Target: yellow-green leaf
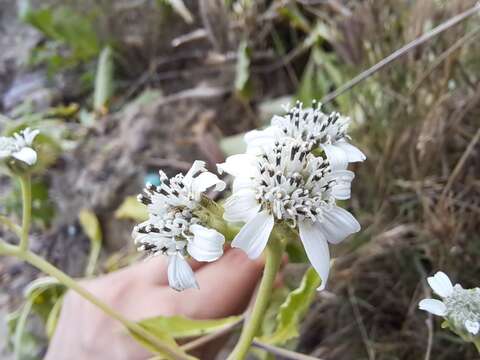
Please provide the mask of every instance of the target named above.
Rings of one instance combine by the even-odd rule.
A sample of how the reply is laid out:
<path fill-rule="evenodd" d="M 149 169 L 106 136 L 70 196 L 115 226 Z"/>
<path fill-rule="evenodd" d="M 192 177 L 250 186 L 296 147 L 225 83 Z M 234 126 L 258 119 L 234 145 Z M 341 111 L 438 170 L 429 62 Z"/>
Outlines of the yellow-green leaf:
<path fill-rule="evenodd" d="M 299 287 L 291 292 L 288 296 L 285 301 L 280 307 L 279 313 L 277 317 L 277 326 L 275 331 L 272 335 L 263 337 L 262 341 L 271 344 L 283 344 L 287 341 L 299 336 L 298 328 L 304 314 L 305 314 L 314 298 L 317 288 L 320 284 L 321 280 L 313 268 L 309 268 L 303 277 Z"/>
<path fill-rule="evenodd" d="M 88 277 L 94 273 L 95 268 L 100 252 L 102 241 L 102 234 L 101 227 L 99 221 L 97 217 L 92 211 L 85 209 L 80 211 L 79 217 L 79 221 L 85 233 L 88 237 L 91 244 L 91 248 L 87 266 L 85 273 Z"/>
<path fill-rule="evenodd" d="M 111 48 L 108 46 L 101 51 L 99 58 L 95 80 L 94 99 L 94 110 L 102 114 L 107 112 L 108 103 L 110 99 L 113 94 L 113 75 L 114 71 L 113 52 Z"/>
<path fill-rule="evenodd" d="M 174 338 L 186 338 L 199 336 L 214 332 L 237 323 L 242 318 L 239 316 L 233 316 L 219 319 L 203 320 L 196 320 L 190 319 L 180 316 L 176 316 L 166 317 L 161 316 L 143 320 L 138 323 L 151 332 L 159 331 L 167 333 Z"/>
<path fill-rule="evenodd" d="M 236 71 L 235 84 L 235 88 L 238 94 L 247 99 L 250 95 L 249 83 L 250 75 L 250 50 L 246 40 L 242 40 L 238 48 L 237 55 Z"/>
<path fill-rule="evenodd" d="M 174 348 L 180 353 L 184 354 L 188 359 L 193 360 L 197 360 L 196 358 L 185 353 L 177 344 L 171 334 L 170 334 L 163 329 L 159 327 L 148 323 L 145 326 L 144 321 L 140 321 L 138 324 L 148 331 L 148 333 L 154 336 L 159 340 L 170 347 Z M 148 350 L 155 354 L 160 355 L 154 358 L 159 359 L 174 360 L 174 358 L 165 354 L 161 352 L 152 344 L 150 342 L 139 335 L 131 331 L 129 331 L 132 337 Z"/>
<path fill-rule="evenodd" d="M 125 199 L 118 209 L 115 212 L 115 217 L 118 219 L 124 219 L 133 220 L 137 222 L 142 222 L 148 219 L 148 214 L 147 207 L 139 202 L 135 196 L 130 196 L 125 198 Z"/>

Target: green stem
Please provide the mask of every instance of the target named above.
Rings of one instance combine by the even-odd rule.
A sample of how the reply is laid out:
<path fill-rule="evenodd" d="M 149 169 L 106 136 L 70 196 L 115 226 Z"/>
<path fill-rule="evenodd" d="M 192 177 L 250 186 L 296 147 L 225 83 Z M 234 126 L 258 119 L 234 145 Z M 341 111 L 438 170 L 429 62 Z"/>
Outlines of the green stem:
<path fill-rule="evenodd" d="M 15 256 L 25 261 L 45 273 L 55 278 L 60 282 L 97 307 L 110 317 L 121 323 L 125 328 L 154 345 L 160 352 L 175 359 L 188 360 L 193 359 L 178 348 L 177 349 L 163 342 L 148 332 L 142 327 L 136 323 L 129 320 L 119 313 L 114 310 L 108 305 L 99 299 L 93 294 L 80 285 L 72 278 L 42 258 L 30 251 L 22 251 L 20 247 L 10 245 L 0 241 L 0 254 L 5 255 Z"/>
<path fill-rule="evenodd" d="M 478 340 L 477 340 L 473 342 L 479 354 L 480 354 L 480 339 Z"/>
<path fill-rule="evenodd" d="M 267 247 L 266 263 L 263 275 L 253 309 L 251 315 L 247 320 L 244 326 L 239 340 L 233 351 L 230 355 L 227 360 L 242 360 L 246 358 L 254 338 L 257 334 L 265 314 L 271 295 L 275 278 L 281 263 L 283 251 L 283 245 L 281 240 L 273 236 L 272 236 Z"/>
<path fill-rule="evenodd" d="M 18 225 L 5 216 L 4 215 L 0 215 L 0 223 L 4 225 L 5 227 L 11 231 L 20 238 L 21 238 L 22 234 L 22 228 Z"/>
<path fill-rule="evenodd" d="M 32 202 L 31 191 L 31 178 L 29 173 L 24 175 L 20 175 L 20 179 L 22 195 L 23 210 L 22 221 L 22 229 L 20 243 L 20 251 L 26 251 L 29 247 L 29 234 L 31 222 L 31 206 Z"/>

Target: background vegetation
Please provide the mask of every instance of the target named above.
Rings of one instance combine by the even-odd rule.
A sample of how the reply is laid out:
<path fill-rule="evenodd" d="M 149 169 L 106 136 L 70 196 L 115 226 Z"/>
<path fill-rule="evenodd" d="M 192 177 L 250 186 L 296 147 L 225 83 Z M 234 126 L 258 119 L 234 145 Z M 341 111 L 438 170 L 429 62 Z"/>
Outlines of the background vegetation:
<path fill-rule="evenodd" d="M 41 129 L 40 159 L 34 182 L 35 250 L 75 277 L 112 271 L 137 259 L 130 236 L 131 226 L 145 215 L 131 198 L 161 167 L 171 174 L 188 169 L 191 160 L 203 157 L 212 167 L 226 155 L 242 151 L 241 133 L 266 123 L 273 112 L 281 112 L 280 104 L 299 98 L 307 104 L 322 98 L 397 49 L 476 3 L 469 0 L 373 0 L 183 1 L 61 1 L 5 1 L 0 10 L 0 87 L 3 133 L 9 133 L 27 125 Z M 287 347 L 325 359 L 475 359 L 474 351 L 440 328 L 439 321 L 416 309 L 419 300 L 429 294 L 424 277 L 440 268 L 466 287 L 478 286 L 480 277 L 480 66 L 479 23 L 477 14 L 418 47 L 325 105 L 353 118 L 352 139 L 367 155 L 367 161 L 355 166 L 352 208 L 364 230 L 336 249 L 337 257 L 328 290 L 315 295 L 297 339 L 287 341 Z M 8 259 L 0 259 L 0 317 L 8 319 L 11 337 L 3 336 L 5 358 L 15 350 L 22 359 L 39 358 L 55 325 L 64 288 L 53 286 L 23 294 L 23 288 L 39 275 L 32 269 Z M 19 193 L 3 180 L 0 186 L 2 213 L 20 216 Z M 291 263 L 286 269 L 287 285 L 297 287 L 305 266 L 296 263 L 303 255 L 296 249 L 290 249 Z M 279 304 L 286 294 L 278 291 Z"/>

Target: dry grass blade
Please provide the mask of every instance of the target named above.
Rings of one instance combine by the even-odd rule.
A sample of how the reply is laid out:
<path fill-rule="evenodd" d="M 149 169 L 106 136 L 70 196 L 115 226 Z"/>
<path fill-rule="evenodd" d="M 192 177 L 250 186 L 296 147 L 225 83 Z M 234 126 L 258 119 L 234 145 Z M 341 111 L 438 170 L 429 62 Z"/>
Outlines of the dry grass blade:
<path fill-rule="evenodd" d="M 326 103 L 331 101 L 340 95 L 349 90 L 375 73 L 420 45 L 430 40 L 441 33 L 467 19 L 477 13 L 480 9 L 480 3 L 477 3 L 476 5 L 444 22 L 430 31 L 402 47 L 380 61 L 370 68 L 364 71 L 334 91 L 328 94 L 321 99 L 321 103 Z"/>
<path fill-rule="evenodd" d="M 256 347 L 266 351 L 272 354 L 280 356 L 286 359 L 297 360 L 322 360 L 319 358 L 310 356 L 296 352 L 281 348 L 268 344 L 263 343 L 258 340 L 254 340 L 253 345 Z"/>

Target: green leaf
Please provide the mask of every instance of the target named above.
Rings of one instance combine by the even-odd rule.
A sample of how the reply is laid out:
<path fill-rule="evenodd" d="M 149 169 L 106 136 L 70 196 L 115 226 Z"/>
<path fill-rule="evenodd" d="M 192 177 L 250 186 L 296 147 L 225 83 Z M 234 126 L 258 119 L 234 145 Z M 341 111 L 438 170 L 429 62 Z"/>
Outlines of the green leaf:
<path fill-rule="evenodd" d="M 280 15 L 289 20 L 291 26 L 300 29 L 305 32 L 310 32 L 311 26 L 308 20 L 299 9 L 295 4 L 288 4 L 290 5 L 281 7 L 278 11 Z"/>
<path fill-rule="evenodd" d="M 80 61 L 86 61 L 91 59 L 97 55 L 100 49 L 99 40 L 95 31 L 91 20 L 77 11 L 75 11 L 66 6 L 43 6 L 37 9 L 32 7 L 29 0 L 21 0 L 19 7 L 19 16 L 22 21 L 34 27 L 55 43 L 50 46 L 40 46 L 36 49 L 46 54 L 44 60 L 51 59 L 50 65 L 54 68 L 70 66 Z M 48 51 L 56 44 L 65 44 L 71 49 L 70 53 L 63 56 L 58 56 L 58 52 Z M 35 57 L 42 58 L 42 55 L 37 53 Z"/>
<path fill-rule="evenodd" d="M 42 277 L 31 282 L 26 288 L 24 292 L 26 299 L 32 303 L 32 311 L 34 312 L 46 323 L 51 314 L 51 311 L 56 307 L 58 302 L 62 299 L 67 289 L 64 285 L 58 282 L 55 278 L 49 277 Z"/>
<path fill-rule="evenodd" d="M 137 222 L 142 222 L 148 220 L 148 214 L 147 207 L 139 202 L 135 196 L 130 196 L 125 198 L 125 199 L 118 209 L 116 210 L 114 215 L 118 219 L 122 219 L 133 220 Z"/>
<path fill-rule="evenodd" d="M 25 328 L 27 323 L 27 319 L 31 311 L 32 307 L 32 301 L 28 301 L 23 307 L 18 318 L 15 330 L 14 341 L 14 350 L 15 358 L 19 360 L 23 357 L 22 354 L 22 350 L 24 338 Z"/>
<path fill-rule="evenodd" d="M 246 149 L 246 145 L 244 139 L 244 134 L 242 133 L 243 134 L 232 135 L 234 136 L 224 137 L 220 142 L 220 147 L 224 154 L 227 156 L 243 153 L 244 153 Z"/>
<path fill-rule="evenodd" d="M 92 211 L 85 209 L 80 211 L 79 217 L 79 221 L 85 233 L 88 237 L 90 241 L 91 247 L 88 262 L 85 273 L 86 273 L 86 276 L 91 276 L 94 272 L 97 261 L 100 253 L 102 241 L 102 233 L 100 223 L 96 215 Z"/>
<path fill-rule="evenodd" d="M 98 62 L 96 75 L 95 79 L 94 100 L 94 110 L 100 113 L 106 113 L 108 104 L 113 94 L 113 90 L 114 86 L 113 83 L 114 71 L 113 52 L 111 48 L 108 46 L 101 51 Z"/>
<path fill-rule="evenodd" d="M 250 74 L 250 50 L 248 44 L 246 40 L 242 40 L 238 48 L 237 55 L 236 71 L 235 82 L 235 88 L 238 94 L 245 98 L 249 98 L 250 94 L 249 82 Z"/>
<path fill-rule="evenodd" d="M 63 302 L 63 296 L 62 296 L 57 299 L 57 300 L 51 310 L 47 318 L 45 326 L 47 335 L 49 339 L 51 339 L 55 331 L 58 321 Z"/>
<path fill-rule="evenodd" d="M 147 320 L 137 323 L 141 326 L 151 334 L 164 343 L 176 348 L 179 351 L 181 351 L 180 347 L 176 343 L 172 335 L 160 327 L 153 324 Z M 152 353 L 161 355 L 160 359 L 174 360 L 173 358 L 164 354 L 159 352 L 156 347 L 147 340 L 137 334 L 133 332 L 129 331 L 132 337 L 146 348 L 153 352 Z M 195 360 L 196 358 L 190 355 L 191 360 Z"/>
<path fill-rule="evenodd" d="M 233 325 L 241 320 L 241 316 L 233 316 L 219 319 L 203 320 L 196 320 L 190 319 L 180 316 L 176 316 L 166 317 L 160 316 L 157 317 L 146 319 L 139 322 L 143 327 L 150 331 L 159 331 L 167 333 L 174 338 L 186 338 L 195 337 L 218 331 L 226 327 Z"/>
<path fill-rule="evenodd" d="M 298 329 L 304 314 L 305 314 L 314 298 L 318 286 L 320 285 L 321 281 L 318 275 L 313 268 L 309 268 L 306 272 L 298 288 L 294 290 L 290 293 L 285 301 L 281 306 L 277 318 L 277 326 L 275 331 L 272 335 L 263 337 L 262 341 L 271 344 L 283 344 L 289 340 L 298 337 L 299 333 Z"/>
<path fill-rule="evenodd" d="M 27 360 L 33 360 L 38 359 L 39 355 L 38 354 L 40 346 L 38 339 L 30 332 L 25 328 L 26 322 L 21 323 L 21 317 L 28 315 L 26 310 L 30 310 L 24 306 L 18 310 L 7 315 L 6 319 L 8 330 L 8 339 L 9 347 L 12 348 L 15 353 L 16 359 Z"/>

